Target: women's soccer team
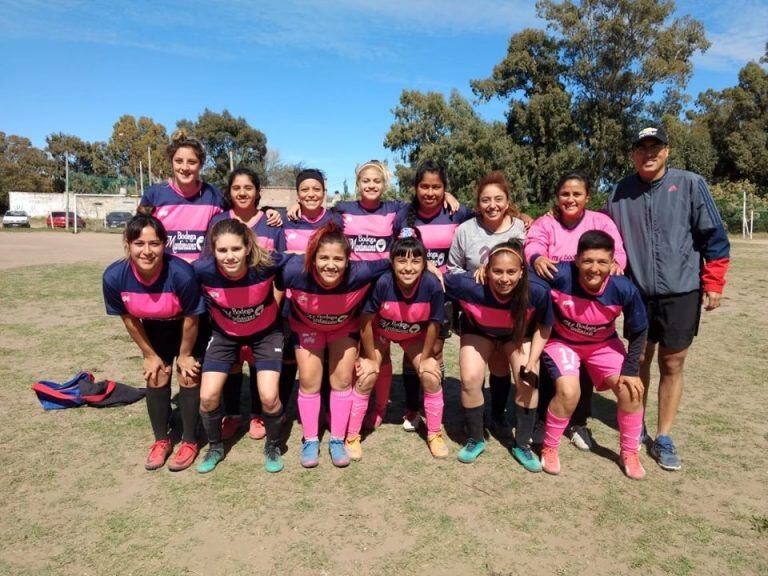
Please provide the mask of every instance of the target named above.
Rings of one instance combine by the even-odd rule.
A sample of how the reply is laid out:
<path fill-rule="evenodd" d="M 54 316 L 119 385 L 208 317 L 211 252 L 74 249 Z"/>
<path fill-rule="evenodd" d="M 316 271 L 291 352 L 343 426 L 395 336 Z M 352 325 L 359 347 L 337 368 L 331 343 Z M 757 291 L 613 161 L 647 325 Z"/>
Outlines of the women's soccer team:
<path fill-rule="evenodd" d="M 385 420 L 392 381 L 391 345 L 395 343 L 403 350 L 404 430 L 425 428 L 427 449 L 434 458 L 446 458 L 451 452 L 443 437 L 444 379 L 443 347 L 452 329 L 460 335 L 459 374 L 466 441 L 456 455 L 462 463 L 474 463 L 486 448 L 486 427 L 504 442 L 511 441 L 511 454 L 526 471 L 560 474 L 559 443 L 566 432 L 579 447 L 592 441 L 585 429 L 592 389 L 611 390 L 616 395 L 621 467 L 628 477 L 639 480 L 646 475 L 638 455 L 643 422 L 643 389 L 638 373 L 647 331 L 646 311 L 635 286 L 622 273 L 627 261 L 619 233 L 609 217 L 586 209 L 590 184 L 580 172 L 565 174 L 557 184 L 552 211 L 534 222 L 514 207 L 502 172 L 490 172 L 477 185 L 474 210 L 468 209 L 447 192 L 448 179 L 442 165 L 428 160 L 417 167 L 411 203 L 382 199 L 390 180 L 386 164 L 373 160 L 356 169 L 357 201 L 341 202 L 327 210 L 324 173 L 306 168 L 296 176 L 297 203 L 282 218 L 275 210 L 261 210 L 259 175 L 244 167 L 232 171 L 224 194 L 199 178 L 206 154 L 200 143 L 179 130 L 167 149 L 173 177 L 148 189 L 124 233 L 125 257 L 109 266 L 102 277 L 107 314 L 118 315 L 142 353 L 147 409 L 155 440 L 144 463 L 147 469 L 185 470 L 197 460 L 199 447 L 198 426 L 202 422 L 208 446 L 195 469 L 208 474 L 225 458 L 224 443 L 240 429 L 242 364 L 250 365 L 250 437 L 264 440 L 264 468 L 272 473 L 283 470 L 282 433 L 298 370 L 297 410 L 302 429 L 301 466 L 311 468 L 319 464 L 322 423 L 326 422 L 330 460 L 338 468 L 363 458 L 363 429 L 374 430 Z M 183 434 L 175 451 L 170 435 L 171 385 L 174 361 Z M 483 394 L 487 372 L 489 376 L 490 416 L 486 418 Z M 513 426 L 508 423 L 506 408 L 514 384 Z M 616 333 L 616 319 L 622 315 L 627 348 Z"/>

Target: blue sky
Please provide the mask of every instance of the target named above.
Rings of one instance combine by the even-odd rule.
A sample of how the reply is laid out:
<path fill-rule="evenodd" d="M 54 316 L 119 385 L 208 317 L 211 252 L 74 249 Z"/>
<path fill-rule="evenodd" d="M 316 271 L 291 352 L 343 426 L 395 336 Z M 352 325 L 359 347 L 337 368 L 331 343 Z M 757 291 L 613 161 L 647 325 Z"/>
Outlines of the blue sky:
<path fill-rule="evenodd" d="M 396 160 L 382 145 L 402 89 L 449 93 L 454 87 L 471 99 L 469 80 L 488 77 L 494 65 L 504 57 L 509 36 L 526 27 L 541 27 L 532 0 L 337 0 L 326 2 L 315 0 L 189 0 L 116 2 L 75 0 L 0 0 L 0 131 L 29 137 L 36 146 L 44 147 L 46 134 L 62 131 L 89 140 L 107 140 L 119 115 L 149 116 L 172 131 L 178 118 L 195 119 L 206 108 L 242 116 L 268 136 L 268 146 L 278 150 L 283 160 L 322 168 L 328 176 L 330 190 L 339 189 L 345 177 L 352 183 L 355 163 L 374 158 Z M 689 14 L 703 22 L 713 47 L 695 59 L 696 69 L 688 90 L 694 96 L 706 88 L 720 89 L 736 83 L 738 70 L 749 60 L 761 57 L 768 37 L 768 0 L 678 0 L 677 15 Z M 482 106 L 485 117 L 503 119 L 504 105 L 499 103 Z"/>

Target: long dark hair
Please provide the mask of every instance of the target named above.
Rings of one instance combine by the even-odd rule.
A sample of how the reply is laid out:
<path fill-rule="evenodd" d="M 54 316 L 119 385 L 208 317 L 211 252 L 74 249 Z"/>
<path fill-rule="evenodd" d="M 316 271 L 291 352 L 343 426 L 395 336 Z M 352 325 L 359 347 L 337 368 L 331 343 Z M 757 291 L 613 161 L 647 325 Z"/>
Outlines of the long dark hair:
<path fill-rule="evenodd" d="M 127 223 L 123 235 L 124 241 L 129 244 L 139 238 L 144 228 L 149 227 L 154 230 L 158 238 L 164 245 L 167 241 L 167 233 L 161 221 L 155 217 L 148 214 L 138 213 L 131 218 Z"/>
<path fill-rule="evenodd" d="M 513 290 L 509 304 L 513 321 L 513 328 L 512 341 L 516 349 L 521 346 L 526 332 L 526 318 L 529 296 L 529 282 L 528 271 L 525 262 L 522 243 L 518 240 L 513 239 L 498 244 L 491 249 L 486 266 L 486 277 L 490 290 L 490 269 L 495 258 L 504 253 L 512 253 L 519 259 L 522 272 L 519 282 Z"/>
<path fill-rule="evenodd" d="M 448 185 L 448 180 L 446 168 L 441 164 L 433 160 L 426 160 L 419 164 L 416 171 L 413 183 L 414 189 L 414 193 L 406 219 L 406 223 L 409 228 L 414 228 L 416 216 L 420 207 L 416 190 L 421 181 L 427 173 L 433 173 L 437 174 L 441 181 L 445 190 L 447 191 Z"/>
<path fill-rule="evenodd" d="M 258 207 L 260 199 L 261 185 L 259 177 L 257 173 L 251 169 L 244 167 L 238 167 L 229 174 L 226 190 L 223 196 L 221 204 L 222 208 L 226 211 L 232 209 L 231 188 L 237 176 L 247 176 L 254 185 L 257 193 L 257 196 L 255 202 L 255 207 Z"/>

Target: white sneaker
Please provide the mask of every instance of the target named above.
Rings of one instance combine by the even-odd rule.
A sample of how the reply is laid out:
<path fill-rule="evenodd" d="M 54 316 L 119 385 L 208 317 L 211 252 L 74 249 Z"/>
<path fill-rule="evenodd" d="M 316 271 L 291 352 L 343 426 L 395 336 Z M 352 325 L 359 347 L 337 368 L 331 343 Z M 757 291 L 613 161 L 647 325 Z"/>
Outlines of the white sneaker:
<path fill-rule="evenodd" d="M 574 446 L 580 450 L 585 451 L 590 451 L 593 447 L 594 444 L 587 426 L 573 426 L 571 429 L 571 441 Z"/>
<path fill-rule="evenodd" d="M 415 432 L 423 421 L 422 417 L 419 412 L 406 411 L 403 421 L 403 429 L 407 432 Z"/>

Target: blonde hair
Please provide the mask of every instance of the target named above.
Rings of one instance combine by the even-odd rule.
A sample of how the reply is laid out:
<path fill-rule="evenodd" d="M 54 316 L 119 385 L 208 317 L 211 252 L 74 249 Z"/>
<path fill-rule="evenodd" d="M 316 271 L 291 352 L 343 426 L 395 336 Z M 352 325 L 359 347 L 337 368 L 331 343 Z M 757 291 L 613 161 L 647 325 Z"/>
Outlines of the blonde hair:
<path fill-rule="evenodd" d="M 363 171 L 370 168 L 378 170 L 381 173 L 385 190 L 389 187 L 391 180 L 391 174 L 386 163 L 374 159 L 363 163 L 356 166 L 355 172 L 356 178 L 356 187 L 359 191 L 360 178 Z"/>

